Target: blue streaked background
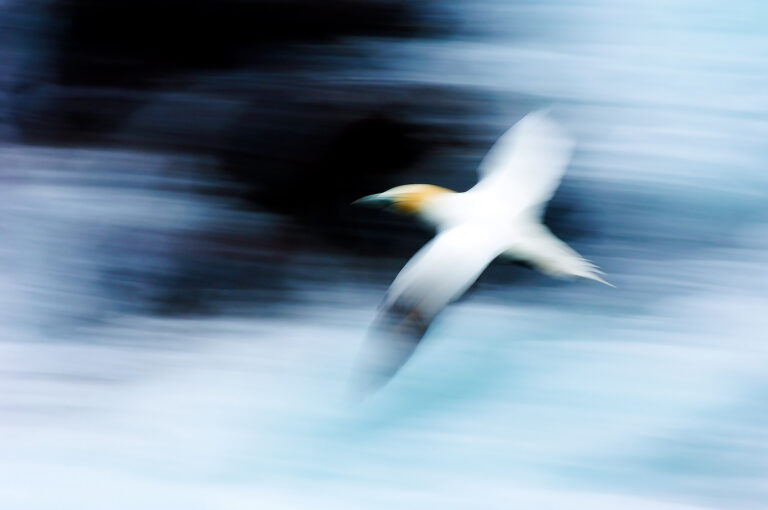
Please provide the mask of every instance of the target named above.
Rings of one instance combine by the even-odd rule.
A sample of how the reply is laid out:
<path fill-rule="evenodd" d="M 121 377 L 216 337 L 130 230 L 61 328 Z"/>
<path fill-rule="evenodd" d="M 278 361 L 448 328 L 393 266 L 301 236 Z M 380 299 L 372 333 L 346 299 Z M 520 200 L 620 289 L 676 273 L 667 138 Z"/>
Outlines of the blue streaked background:
<path fill-rule="evenodd" d="M 2 0 L 0 8 L 0 505 L 4 509 L 369 509 L 410 508 L 759 509 L 768 507 L 768 172 L 768 5 L 760 1 L 594 1 L 316 2 L 312 1 L 126 2 Z M 430 234 L 403 220 L 348 207 L 352 199 L 402 183 L 429 182 L 463 190 L 474 182 L 476 164 L 496 137 L 529 110 L 548 105 L 578 140 L 576 154 L 546 218 L 553 230 L 605 270 L 616 289 L 583 282 L 558 282 L 516 265 L 494 264 L 470 293 L 436 320 L 418 353 L 389 386 L 357 407 L 344 400 L 351 369 L 387 283 Z"/>

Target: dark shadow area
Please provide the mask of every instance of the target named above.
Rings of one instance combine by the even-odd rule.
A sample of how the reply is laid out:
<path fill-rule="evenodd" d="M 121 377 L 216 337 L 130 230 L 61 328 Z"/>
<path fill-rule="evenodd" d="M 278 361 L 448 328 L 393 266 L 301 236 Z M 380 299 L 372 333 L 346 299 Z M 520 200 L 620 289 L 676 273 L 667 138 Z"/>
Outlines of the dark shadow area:
<path fill-rule="evenodd" d="M 126 153 L 191 156 L 209 161 L 201 178 L 211 181 L 198 198 L 201 204 L 212 199 L 224 203 L 243 218 L 231 225 L 225 214 L 182 232 L 120 224 L 101 226 L 98 240 L 81 240 L 82 257 L 99 260 L 91 266 L 100 289 L 118 309 L 180 314 L 213 313 L 243 302 L 277 303 L 296 298 L 307 285 L 320 282 L 337 283 L 355 273 L 385 283 L 432 234 L 411 220 L 349 205 L 357 198 L 402 184 L 425 182 L 463 191 L 476 182 L 475 167 L 496 136 L 481 120 L 501 115 L 491 95 L 471 87 L 396 79 L 398 70 L 408 63 L 398 56 L 405 44 L 448 39 L 462 25 L 436 3 L 386 0 L 312 0 L 132 1 L 54 0 L 10 3 L 0 14 L 0 27 L 8 28 L 0 43 L 14 59 L 8 60 L 4 108 L 20 143 L 30 147 L 106 151 L 119 159 Z M 102 164 L 87 166 L 88 179 L 106 180 L 98 189 L 82 184 L 77 196 L 119 190 L 126 185 L 141 187 L 140 171 L 105 157 Z M 558 193 L 547 220 L 568 240 L 571 195 Z M 502 108 L 512 124 L 536 101 L 520 94 Z M 187 168 L 169 168 L 162 171 L 184 177 Z"/>

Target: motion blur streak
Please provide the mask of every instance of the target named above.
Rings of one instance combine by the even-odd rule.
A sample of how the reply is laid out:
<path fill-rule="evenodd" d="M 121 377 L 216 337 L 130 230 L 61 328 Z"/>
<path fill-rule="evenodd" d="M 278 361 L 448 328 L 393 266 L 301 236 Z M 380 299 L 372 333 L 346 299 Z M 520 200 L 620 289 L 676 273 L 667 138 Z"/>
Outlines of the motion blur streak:
<path fill-rule="evenodd" d="M 412 508 L 761 509 L 768 500 L 768 313 L 768 4 L 758 0 L 451 1 L 176 1 L 0 0 L 0 509 L 367 509 Z M 349 206 L 356 198 L 409 182 L 427 182 L 462 191 L 473 184 L 477 163 L 496 137 L 526 113 L 551 103 L 577 142 L 574 157 L 544 219 L 556 235 L 607 271 L 617 288 L 553 281 L 524 267 L 494 262 L 464 302 L 436 320 L 415 357 L 384 390 L 354 409 L 342 404 L 348 377 L 381 295 L 398 270 L 430 234 L 399 219 Z"/>

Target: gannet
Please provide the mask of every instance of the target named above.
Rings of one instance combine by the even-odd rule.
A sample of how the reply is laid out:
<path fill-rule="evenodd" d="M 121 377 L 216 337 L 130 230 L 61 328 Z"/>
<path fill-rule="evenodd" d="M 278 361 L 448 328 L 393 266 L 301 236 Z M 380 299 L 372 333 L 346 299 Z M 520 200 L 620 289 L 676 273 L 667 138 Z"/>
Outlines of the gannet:
<path fill-rule="evenodd" d="M 554 277 L 580 277 L 611 285 L 601 277 L 602 272 L 550 232 L 541 221 L 545 207 L 559 185 L 570 158 L 575 143 L 561 126 L 553 120 L 546 109 L 529 113 L 499 138 L 478 166 L 479 182 L 466 192 L 455 192 L 442 187 L 426 184 L 405 185 L 359 199 L 354 204 L 382 206 L 399 213 L 415 216 L 436 229 L 437 234 L 409 260 L 394 280 L 386 294 L 372 328 L 364 377 L 365 392 L 375 390 L 387 383 L 411 356 L 432 321 L 448 304 L 464 294 L 491 262 L 499 256 L 528 262 L 539 271 Z"/>

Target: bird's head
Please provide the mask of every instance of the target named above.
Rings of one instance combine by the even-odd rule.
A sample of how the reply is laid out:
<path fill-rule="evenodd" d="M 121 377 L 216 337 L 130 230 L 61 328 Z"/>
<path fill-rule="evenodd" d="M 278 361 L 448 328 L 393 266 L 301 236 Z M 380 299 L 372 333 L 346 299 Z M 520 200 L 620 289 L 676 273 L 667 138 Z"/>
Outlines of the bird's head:
<path fill-rule="evenodd" d="M 376 207 L 386 208 L 402 214 L 417 214 L 423 211 L 435 198 L 448 193 L 453 193 L 453 191 L 439 186 L 424 184 L 410 184 L 396 187 L 381 193 L 365 196 L 352 203 L 358 205 L 364 205 Z"/>

